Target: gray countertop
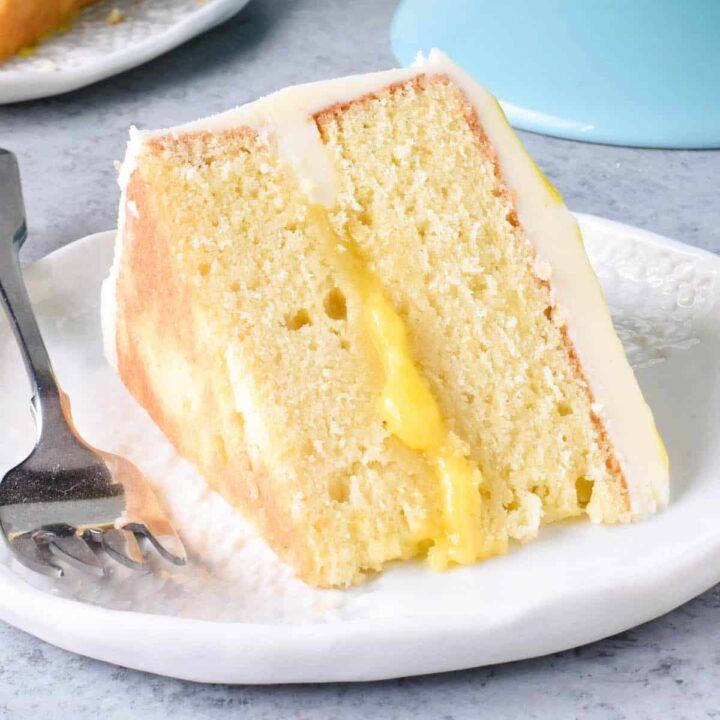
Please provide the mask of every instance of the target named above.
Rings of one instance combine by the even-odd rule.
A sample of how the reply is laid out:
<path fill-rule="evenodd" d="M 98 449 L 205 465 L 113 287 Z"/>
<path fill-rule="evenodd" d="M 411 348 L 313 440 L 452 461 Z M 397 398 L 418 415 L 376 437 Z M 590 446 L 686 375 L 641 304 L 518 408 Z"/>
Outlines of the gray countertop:
<path fill-rule="evenodd" d="M 495 667 L 434 676 L 360 685 L 265 687 L 204 686 L 147 675 L 78 657 L 52 647 L 0 623 L 0 718 L 90 717 L 159 719 L 216 718 L 234 715 L 250 718 L 378 717 L 507 718 L 687 718 L 720 717 L 720 600 L 720 585 L 668 615 L 633 630 L 589 646 L 543 658 Z M 0 146 L 14 150 L 20 157 L 31 235 L 24 259 L 33 260 L 73 240 L 114 226 L 117 198 L 113 161 L 122 158 L 128 126 L 155 127 L 175 124 L 239 104 L 289 84 L 394 66 L 388 35 L 394 1 L 335 2 L 331 0 L 255 0 L 232 21 L 146 65 L 83 90 L 42 101 L 0 107 Z M 720 252 L 720 152 L 641 150 L 582 144 L 526 134 L 522 137 L 538 163 L 560 189 L 571 208 L 626 222 Z"/>

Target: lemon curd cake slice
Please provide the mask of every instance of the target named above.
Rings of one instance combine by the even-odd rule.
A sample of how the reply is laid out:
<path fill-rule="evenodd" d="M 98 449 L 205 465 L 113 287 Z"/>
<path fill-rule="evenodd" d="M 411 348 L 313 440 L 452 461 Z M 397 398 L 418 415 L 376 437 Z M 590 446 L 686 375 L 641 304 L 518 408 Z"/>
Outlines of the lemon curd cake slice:
<path fill-rule="evenodd" d="M 653 512 L 668 501 L 667 460 L 652 417 L 624 355 L 575 222 L 556 191 L 526 153 L 494 98 L 445 56 L 435 51 L 409 68 L 289 88 L 238 109 L 169 130 L 132 133 L 121 175 L 122 196 L 115 262 L 102 294 L 107 352 L 127 387 L 179 450 L 229 502 L 237 507 L 302 579 L 317 586 L 346 586 L 395 559 L 426 556 L 436 569 L 505 553 L 511 541 L 533 539 L 541 525 L 581 515 L 597 523 L 627 522 Z"/>
<path fill-rule="evenodd" d="M 0 61 L 40 41 L 53 32 L 65 29 L 81 9 L 98 0 L 0 0 Z"/>

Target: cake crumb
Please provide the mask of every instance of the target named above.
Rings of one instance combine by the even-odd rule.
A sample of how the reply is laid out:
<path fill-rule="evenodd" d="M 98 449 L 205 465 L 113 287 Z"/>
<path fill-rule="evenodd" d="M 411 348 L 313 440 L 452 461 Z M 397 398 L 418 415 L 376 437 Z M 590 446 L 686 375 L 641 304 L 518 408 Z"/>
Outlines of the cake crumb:
<path fill-rule="evenodd" d="M 113 8 L 108 15 L 106 19 L 106 23 L 110 25 L 116 25 L 122 23 L 125 19 L 125 15 L 121 10 L 117 8 Z"/>
<path fill-rule="evenodd" d="M 50 60 L 46 60 L 41 63 L 39 67 L 39 71 L 44 72 L 53 72 L 57 70 L 57 66 L 54 62 Z"/>

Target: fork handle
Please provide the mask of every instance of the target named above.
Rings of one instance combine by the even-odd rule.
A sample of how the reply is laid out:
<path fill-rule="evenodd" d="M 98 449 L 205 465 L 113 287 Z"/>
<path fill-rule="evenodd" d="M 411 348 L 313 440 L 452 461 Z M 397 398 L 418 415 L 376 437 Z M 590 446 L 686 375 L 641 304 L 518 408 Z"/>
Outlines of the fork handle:
<path fill-rule="evenodd" d="M 65 413 L 65 397 L 57 382 L 48 353 L 42 338 L 23 279 L 19 259 L 19 251 L 27 235 L 24 207 L 21 190 L 19 172 L 15 155 L 0 148 L 0 299 L 18 343 L 33 391 L 33 405 L 40 432 L 45 421 L 60 420 L 67 424 Z"/>

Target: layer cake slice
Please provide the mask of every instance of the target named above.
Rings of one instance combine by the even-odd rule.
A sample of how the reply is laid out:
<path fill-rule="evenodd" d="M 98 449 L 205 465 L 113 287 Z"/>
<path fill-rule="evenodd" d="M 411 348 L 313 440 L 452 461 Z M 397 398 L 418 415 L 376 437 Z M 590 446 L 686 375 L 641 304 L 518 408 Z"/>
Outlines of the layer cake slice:
<path fill-rule="evenodd" d="M 236 506 L 302 579 L 317 586 L 347 586 L 392 560 L 426 555 L 436 569 L 505 553 L 510 542 L 533 539 L 543 524 L 583 515 L 598 523 L 627 522 L 651 513 L 668 502 L 668 468 L 663 446 L 613 327 L 598 283 L 587 260 L 578 226 L 557 192 L 526 153 L 493 97 L 439 51 L 411 67 L 289 88 L 245 106 L 167 131 L 133 132 L 121 173 L 122 196 L 115 262 L 102 294 L 107 353 L 127 387 L 179 450 L 229 502 Z"/>

